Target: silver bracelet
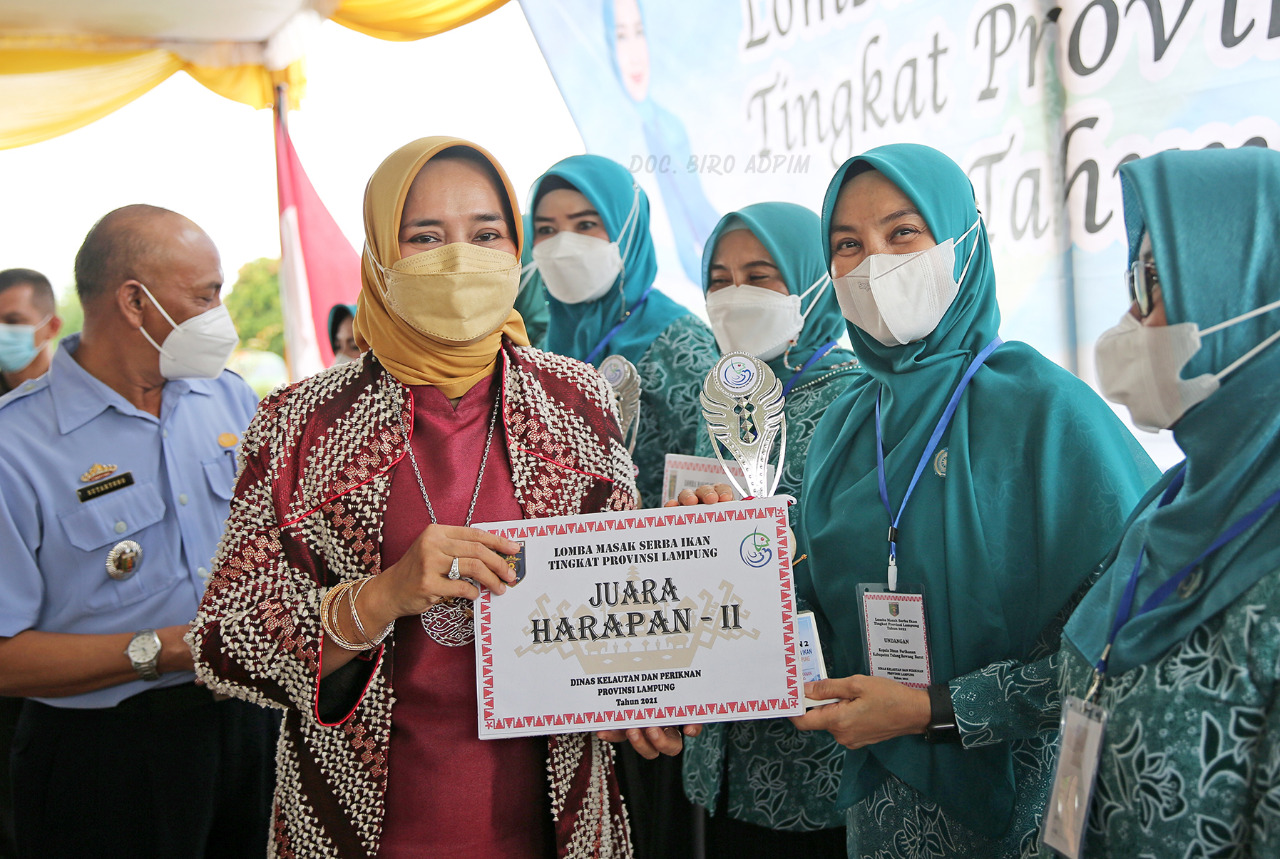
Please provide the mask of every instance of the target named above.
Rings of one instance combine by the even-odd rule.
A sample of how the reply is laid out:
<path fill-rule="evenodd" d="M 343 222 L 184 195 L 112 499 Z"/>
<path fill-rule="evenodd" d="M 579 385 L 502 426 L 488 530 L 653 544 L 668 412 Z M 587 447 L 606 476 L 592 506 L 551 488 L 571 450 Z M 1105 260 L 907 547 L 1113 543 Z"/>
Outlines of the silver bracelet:
<path fill-rule="evenodd" d="M 351 583 L 343 582 L 331 588 L 326 594 L 321 604 L 321 621 L 322 627 L 332 641 L 340 647 L 348 651 L 359 652 L 369 650 L 372 646 L 353 643 L 347 640 L 342 634 L 335 615 L 336 603 L 341 597 L 344 592 L 351 589 Z"/>
<path fill-rule="evenodd" d="M 394 621 L 388 624 L 376 638 L 370 638 L 363 626 L 356 607 L 356 601 L 364 586 L 373 577 L 369 576 L 360 580 L 348 594 L 352 619 L 361 638 L 372 648 L 382 644 L 394 627 Z"/>

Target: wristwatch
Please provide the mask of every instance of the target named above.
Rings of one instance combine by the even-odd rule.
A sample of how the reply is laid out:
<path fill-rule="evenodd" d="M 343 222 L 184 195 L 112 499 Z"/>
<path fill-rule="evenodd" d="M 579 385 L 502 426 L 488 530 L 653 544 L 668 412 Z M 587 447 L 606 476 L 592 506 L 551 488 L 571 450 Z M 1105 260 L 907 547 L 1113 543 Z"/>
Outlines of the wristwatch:
<path fill-rule="evenodd" d="M 935 744 L 948 743 L 959 743 L 961 739 L 952 703 L 949 683 L 934 683 L 928 687 L 930 706 L 930 720 L 923 735 L 927 742 Z"/>
<path fill-rule="evenodd" d="M 158 657 L 160 653 L 162 644 L 157 632 L 152 629 L 144 629 L 135 633 L 126 648 L 125 655 L 131 660 L 133 667 L 141 679 L 147 681 L 154 681 L 159 679 L 160 675 L 157 669 Z"/>

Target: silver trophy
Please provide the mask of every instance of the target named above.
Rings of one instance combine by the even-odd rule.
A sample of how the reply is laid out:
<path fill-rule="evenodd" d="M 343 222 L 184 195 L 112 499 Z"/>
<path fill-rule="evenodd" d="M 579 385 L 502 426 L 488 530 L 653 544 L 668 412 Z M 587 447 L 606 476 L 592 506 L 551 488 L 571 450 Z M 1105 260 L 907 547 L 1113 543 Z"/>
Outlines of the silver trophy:
<path fill-rule="evenodd" d="M 634 365 L 622 355 L 610 355 L 601 364 L 599 368 L 600 372 L 613 389 L 618 403 L 620 419 L 620 428 L 629 453 L 634 453 L 639 426 L 641 386 L 639 373 Z"/>
<path fill-rule="evenodd" d="M 723 355 L 705 379 L 701 396 L 704 417 L 716 456 L 731 483 L 742 497 L 767 497 L 774 494 L 783 469 L 786 445 L 786 425 L 782 384 L 764 362 L 746 353 L 736 352 Z M 747 487 L 740 486 L 720 453 L 722 445 L 741 467 Z M 781 438 L 773 481 L 768 478 L 769 459 L 779 434 Z"/>

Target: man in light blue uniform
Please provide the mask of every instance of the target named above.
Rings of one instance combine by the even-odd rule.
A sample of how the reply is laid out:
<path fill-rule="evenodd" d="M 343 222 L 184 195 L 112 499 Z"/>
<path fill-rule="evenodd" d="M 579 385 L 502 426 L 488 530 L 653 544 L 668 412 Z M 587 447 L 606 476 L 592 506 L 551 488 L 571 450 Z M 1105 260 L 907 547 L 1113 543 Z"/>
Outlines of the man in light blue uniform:
<path fill-rule="evenodd" d="M 0 400 L 0 670 L 0 694 L 28 697 L 12 752 L 17 837 L 20 856 L 239 857 L 265 854 L 275 719 L 254 704 L 218 699 L 194 682 L 191 653 L 183 638 L 202 596 L 233 493 L 239 440 L 256 407 L 256 396 L 243 380 L 223 368 L 238 338 L 220 299 L 222 276 L 217 250 L 198 226 L 178 214 L 149 206 L 131 206 L 109 213 L 90 231 L 76 259 L 77 288 L 84 308 L 84 333 L 64 339 L 46 376 L 25 382 Z"/>

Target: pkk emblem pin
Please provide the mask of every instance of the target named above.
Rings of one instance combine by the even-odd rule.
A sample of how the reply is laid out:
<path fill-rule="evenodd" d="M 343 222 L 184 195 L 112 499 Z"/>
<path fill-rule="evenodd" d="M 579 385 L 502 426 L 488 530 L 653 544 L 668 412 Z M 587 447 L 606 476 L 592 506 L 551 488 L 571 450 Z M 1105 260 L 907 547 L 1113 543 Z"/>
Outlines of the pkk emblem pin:
<path fill-rule="evenodd" d="M 122 581 L 131 577 L 141 562 L 143 551 L 140 545 L 136 541 L 126 540 L 118 543 L 109 551 L 106 561 L 106 571 L 110 578 L 117 581 Z"/>
<path fill-rule="evenodd" d="M 723 356 L 707 375 L 700 397 L 705 420 L 715 454 L 729 480 L 742 497 L 767 497 L 773 495 L 783 471 L 786 448 L 786 419 L 783 411 L 784 401 L 781 382 L 764 362 L 747 353 L 733 352 Z M 729 471 L 721 452 L 722 445 L 742 469 L 747 487 L 743 488 Z M 768 465 L 775 441 L 780 441 L 775 474 L 771 482 L 768 478 Z"/>

